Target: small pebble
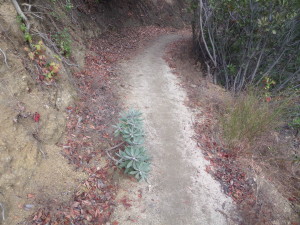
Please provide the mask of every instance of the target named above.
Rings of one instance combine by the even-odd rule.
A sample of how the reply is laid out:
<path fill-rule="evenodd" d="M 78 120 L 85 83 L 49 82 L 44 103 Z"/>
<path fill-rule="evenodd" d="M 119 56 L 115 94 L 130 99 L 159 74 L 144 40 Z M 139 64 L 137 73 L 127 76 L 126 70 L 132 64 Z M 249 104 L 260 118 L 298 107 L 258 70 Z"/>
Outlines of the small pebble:
<path fill-rule="evenodd" d="M 34 205 L 32 204 L 25 204 L 24 207 L 25 210 L 30 210 L 34 208 Z"/>

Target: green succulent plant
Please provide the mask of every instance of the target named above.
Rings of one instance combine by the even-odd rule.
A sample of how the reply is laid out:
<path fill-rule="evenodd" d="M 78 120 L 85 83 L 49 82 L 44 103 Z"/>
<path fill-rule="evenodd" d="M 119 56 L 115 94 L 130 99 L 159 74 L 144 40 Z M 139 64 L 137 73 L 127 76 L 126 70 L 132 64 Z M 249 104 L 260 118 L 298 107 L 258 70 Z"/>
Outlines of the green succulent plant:
<path fill-rule="evenodd" d="M 116 154 L 118 158 L 117 164 L 120 168 L 124 169 L 124 173 L 133 176 L 140 181 L 146 180 L 148 175 L 150 171 L 150 158 L 145 148 L 140 145 L 144 143 L 144 135 L 142 113 L 137 110 L 132 109 L 122 113 L 118 124 L 114 126 L 116 128 L 115 133 L 116 136 L 121 136 L 123 140 L 127 145 L 124 150 L 120 150 Z"/>
<path fill-rule="evenodd" d="M 117 136 L 121 135 L 126 143 L 130 144 L 131 145 L 138 145 L 143 144 L 144 140 L 143 121 L 141 117 L 142 113 L 136 110 L 132 109 L 127 112 L 122 113 L 119 122 L 116 126 L 113 126 L 116 128 L 115 135 Z"/>
<path fill-rule="evenodd" d="M 150 165 L 149 161 L 150 159 L 145 148 L 141 146 L 127 146 L 124 151 L 121 151 L 121 149 L 117 155 L 120 159 L 118 162 L 118 166 L 125 169 L 124 172 L 126 174 L 133 175 L 138 181 L 146 180 L 150 170 Z"/>

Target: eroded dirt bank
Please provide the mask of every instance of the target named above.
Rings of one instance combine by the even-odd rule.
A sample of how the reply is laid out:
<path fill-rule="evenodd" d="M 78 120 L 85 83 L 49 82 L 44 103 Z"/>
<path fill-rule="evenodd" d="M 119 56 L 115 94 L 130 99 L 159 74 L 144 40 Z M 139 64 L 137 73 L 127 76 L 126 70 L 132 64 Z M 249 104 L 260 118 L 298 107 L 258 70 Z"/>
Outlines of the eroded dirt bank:
<path fill-rule="evenodd" d="M 193 113 L 183 104 L 187 94 L 178 84 L 179 80 L 172 73 L 163 58 L 166 45 L 173 41 L 180 39 L 182 35 L 163 35 L 154 41 L 139 54 L 131 60 L 122 63 L 122 71 L 127 81 L 127 85 L 124 100 L 128 108 L 136 108 L 142 111 L 145 119 L 147 146 L 153 159 L 152 164 L 152 170 L 149 180 L 149 184 L 137 184 L 127 179 L 121 179 L 120 190 L 117 199 L 131 203 L 118 206 L 113 217 L 121 224 L 131 224 L 135 222 L 139 224 L 226 224 L 231 223 L 225 215 L 230 214 L 235 207 L 231 200 L 222 193 L 220 186 L 205 170 L 207 163 L 192 138 L 194 134 L 192 127 Z"/>
<path fill-rule="evenodd" d="M 132 31 L 131 42 L 127 39 L 122 42 L 121 27 L 139 26 L 150 24 L 183 26 L 186 13 L 180 10 L 185 7 L 184 1 L 138 1 L 100 1 L 92 1 L 74 0 L 68 9 L 66 1 L 17 1 L 31 23 L 31 31 L 32 45 L 43 41 L 45 45 L 45 55 L 47 63 L 55 62 L 60 65 L 59 77 L 53 83 L 40 79 L 43 75 L 38 64 L 31 60 L 25 48 L 32 50 L 21 29 L 21 22 L 10 0 L 0 0 L 0 47 L 1 51 L 0 56 L 0 160 L 1 164 L 0 169 L 0 223 L 15 224 L 29 220 L 33 224 L 59 223 L 71 220 L 75 223 L 80 220 L 89 223 L 105 223 L 110 215 L 113 187 L 109 187 L 110 177 L 106 173 L 111 167 L 106 162 L 106 157 L 102 155 L 101 149 L 105 149 L 112 140 L 108 134 L 112 123 L 109 119 L 114 118 L 114 109 L 118 104 L 110 88 L 115 78 L 111 67 L 119 57 L 121 47 L 126 50 L 134 51 L 136 43 L 145 37 L 143 31 L 138 32 Z M 65 30 L 68 32 L 71 52 L 69 59 L 59 51 L 60 46 L 53 38 Z M 86 201 L 93 201 L 95 189 L 99 196 L 105 195 L 111 201 L 99 201 L 93 205 L 86 205 Z M 109 43 L 98 37 L 104 33 L 108 33 L 107 38 Z M 99 189 L 99 178 L 106 188 Z M 114 38 L 109 38 L 112 30 L 119 32 L 113 32 Z M 150 36 L 156 32 L 151 31 L 145 35 Z M 101 214 L 94 208 L 102 208 Z M 105 171 L 98 170 L 105 166 Z M 102 100 L 95 103 L 96 98 Z M 33 5 L 28 7 L 27 2 Z M 82 194 L 82 188 L 86 191 Z M 87 191 L 85 185 L 89 187 Z"/>

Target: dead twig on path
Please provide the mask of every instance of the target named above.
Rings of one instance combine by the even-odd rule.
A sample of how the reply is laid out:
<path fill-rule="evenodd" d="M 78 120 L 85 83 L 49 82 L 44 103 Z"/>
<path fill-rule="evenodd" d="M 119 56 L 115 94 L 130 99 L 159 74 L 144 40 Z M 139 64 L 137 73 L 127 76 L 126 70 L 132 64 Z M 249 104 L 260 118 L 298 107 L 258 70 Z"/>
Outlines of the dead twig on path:
<path fill-rule="evenodd" d="M 7 58 L 5 53 L 0 47 L 0 50 L 4 57 L 4 61 L 7 67 L 9 68 L 9 66 L 7 62 Z"/>
<path fill-rule="evenodd" d="M 2 203 L 0 203 L 0 207 L 2 211 L 2 219 L 4 222 L 5 218 L 5 211 L 4 207 Z"/>
<path fill-rule="evenodd" d="M 112 147 L 105 150 L 106 151 L 110 151 L 119 147 L 123 145 L 125 142 L 124 141 Z"/>
<path fill-rule="evenodd" d="M 112 147 L 105 150 L 106 153 L 108 157 L 114 161 L 116 163 L 118 163 L 118 160 L 111 156 L 109 152 L 110 151 L 115 149 L 123 145 L 125 142 L 124 141 Z"/>

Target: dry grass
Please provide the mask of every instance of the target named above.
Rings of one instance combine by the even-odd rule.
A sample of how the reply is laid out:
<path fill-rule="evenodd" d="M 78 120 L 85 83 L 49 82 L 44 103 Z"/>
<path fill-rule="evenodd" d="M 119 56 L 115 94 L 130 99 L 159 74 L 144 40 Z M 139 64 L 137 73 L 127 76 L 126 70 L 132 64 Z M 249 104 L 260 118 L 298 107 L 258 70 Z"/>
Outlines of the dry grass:
<path fill-rule="evenodd" d="M 274 129 L 282 124 L 282 117 L 286 104 L 277 102 L 272 103 L 268 103 L 261 98 L 254 94 L 254 92 L 248 92 L 248 93 L 241 95 L 234 100 L 234 102 L 227 103 L 227 108 L 226 113 L 221 116 L 221 123 L 223 130 L 223 134 L 225 139 L 229 145 L 233 146 L 239 143 L 247 143 L 252 144 L 256 139 L 260 137 L 265 133 Z"/>

